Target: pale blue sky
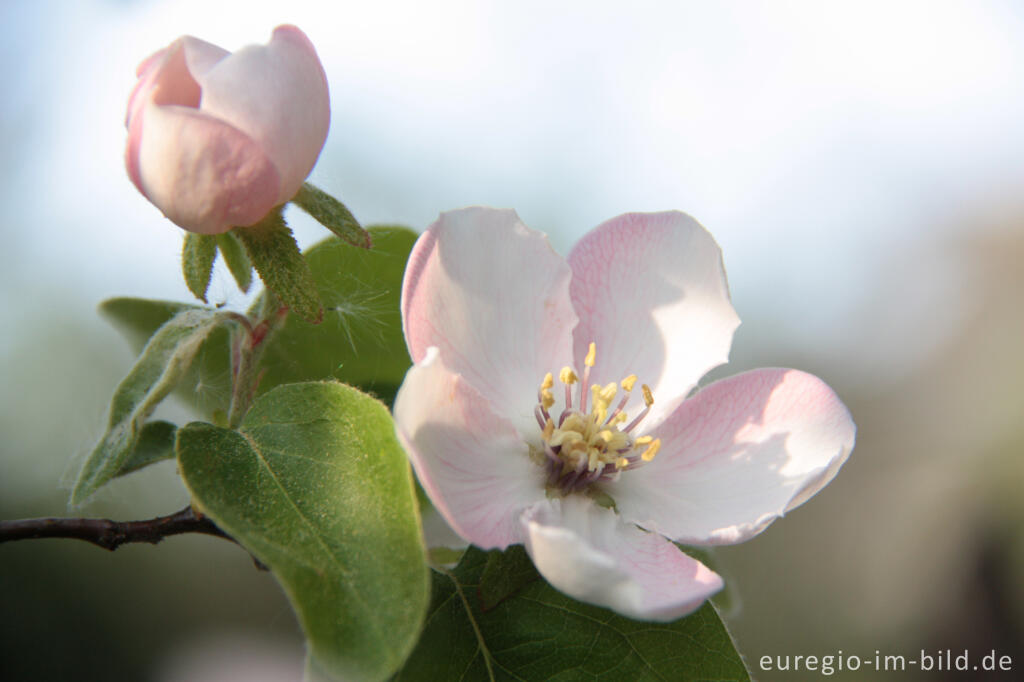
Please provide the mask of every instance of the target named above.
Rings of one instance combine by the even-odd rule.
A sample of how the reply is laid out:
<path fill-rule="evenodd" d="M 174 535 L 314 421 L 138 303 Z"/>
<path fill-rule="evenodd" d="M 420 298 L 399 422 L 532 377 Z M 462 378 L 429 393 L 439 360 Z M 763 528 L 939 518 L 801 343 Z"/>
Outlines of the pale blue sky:
<path fill-rule="evenodd" d="M 181 233 L 138 195 L 123 172 L 124 106 L 138 60 L 185 32 L 231 48 L 266 40 L 276 23 L 294 22 L 308 33 L 321 54 L 331 85 L 333 110 L 331 134 L 312 179 L 344 200 L 363 222 L 403 222 L 421 231 L 440 211 L 474 203 L 515 207 L 528 225 L 548 231 L 563 252 L 588 228 L 623 211 L 679 208 L 708 226 L 722 246 L 737 309 L 748 320 L 770 320 L 772 331 L 801 346 L 839 348 L 890 274 L 908 279 L 882 299 L 907 308 L 906 324 L 921 329 L 920 311 L 949 304 L 957 283 L 956 263 L 920 257 L 952 231 L 971 229 L 971 216 L 1024 191 L 1024 44 L 1020 11 L 1010 2 L 907 2 L 633 3 L 453 2 L 425 3 L 187 2 L 4 2 L 0 9 L 5 100 L 0 109 L 7 170 L 3 192 L 4 289 L 31 309 L 34 296 L 71 296 L 87 309 L 112 294 L 188 299 L 177 269 Z M 323 229 L 298 221 L 299 239 L 308 244 L 324 235 Z M 231 298 L 227 278 L 214 285 L 214 297 Z"/>

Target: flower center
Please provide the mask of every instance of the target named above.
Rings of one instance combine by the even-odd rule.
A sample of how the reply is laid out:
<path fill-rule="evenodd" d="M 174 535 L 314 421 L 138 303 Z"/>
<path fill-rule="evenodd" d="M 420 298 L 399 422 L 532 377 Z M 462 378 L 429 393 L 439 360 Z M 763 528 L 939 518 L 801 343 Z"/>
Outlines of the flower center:
<path fill-rule="evenodd" d="M 552 390 L 555 378 L 548 372 L 540 386 L 535 414 L 541 429 L 544 462 L 548 472 L 549 487 L 565 494 L 585 489 L 593 482 L 617 480 L 623 471 L 639 467 L 653 459 L 660 448 L 662 442 L 649 436 L 636 436 L 632 433 L 648 413 L 653 403 L 652 390 L 645 384 L 641 385 L 644 408 L 628 423 L 626 408 L 637 380 L 636 374 L 628 376 L 617 383 L 590 385 L 590 409 L 586 413 L 585 392 L 596 357 L 596 346 L 591 342 L 584 363 L 582 383 L 572 368 L 564 366 L 558 376 L 564 387 L 564 407 L 557 417 L 551 416 L 556 400 Z M 610 409 L 621 386 L 624 394 L 614 409 Z M 580 383 L 576 408 L 573 402 L 574 386 Z"/>

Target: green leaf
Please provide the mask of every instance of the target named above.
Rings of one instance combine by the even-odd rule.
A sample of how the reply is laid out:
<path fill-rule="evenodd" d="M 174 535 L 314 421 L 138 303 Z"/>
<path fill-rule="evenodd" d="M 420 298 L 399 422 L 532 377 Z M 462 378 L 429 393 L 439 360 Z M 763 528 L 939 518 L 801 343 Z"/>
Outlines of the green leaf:
<path fill-rule="evenodd" d="M 370 226 L 369 231 L 375 244 L 372 249 L 355 248 L 331 237 L 307 249 L 306 258 L 326 309 L 322 323 L 315 325 L 290 315 L 283 326 L 267 339 L 260 365 L 263 374 L 257 391 L 260 395 L 282 384 L 333 378 L 376 395 L 387 404 L 391 402 L 411 363 L 401 330 L 400 303 L 401 285 L 407 258 L 418 235 L 404 226 Z M 215 330 L 200 349 L 193 367 L 181 381 L 177 395 L 205 415 L 227 410 L 230 398 L 230 347 L 225 328 Z M 100 312 L 126 336 L 137 351 L 161 324 L 183 309 L 204 310 L 204 308 L 182 303 L 117 297 L 101 304 Z M 252 306 L 253 312 L 264 309 L 265 292 Z"/>
<path fill-rule="evenodd" d="M 325 306 L 323 323 L 315 326 L 291 316 L 268 340 L 261 363 L 265 372 L 260 385 L 260 392 L 282 383 L 333 378 L 373 393 L 387 403 L 391 402 L 411 363 L 402 333 L 400 310 L 401 284 L 408 255 L 418 235 L 409 229 L 396 226 L 374 226 L 369 229 L 375 246 L 369 250 L 352 247 L 332 237 L 308 248 L 306 256 Z M 263 301 L 256 301 L 252 310 L 259 310 Z"/>
<path fill-rule="evenodd" d="M 230 347 L 229 330 L 228 326 L 219 326 L 208 335 L 195 355 L 192 365 L 181 379 L 175 392 L 177 396 L 203 414 L 210 416 L 217 412 L 226 413 L 230 403 L 231 392 Z M 205 307 L 176 302 L 129 298 L 114 298 L 103 302 L 100 306 L 100 313 L 127 338 L 134 352 L 138 353 L 159 327 L 178 313 L 184 310 L 207 311 Z"/>
<path fill-rule="evenodd" d="M 248 292 L 252 278 L 252 264 L 242 244 L 234 233 L 230 232 L 220 233 L 216 238 L 219 251 L 239 288 L 243 292 Z"/>
<path fill-rule="evenodd" d="M 312 274 L 298 247 L 291 230 L 286 224 L 280 206 L 272 211 L 260 222 L 250 227 L 235 228 L 232 232 L 242 243 L 248 256 L 267 288 L 295 313 L 315 325 L 322 319 L 323 311 Z"/>
<path fill-rule="evenodd" d="M 135 447 L 145 420 L 175 386 L 191 363 L 203 340 L 224 318 L 213 311 L 201 309 L 180 311 L 153 335 L 143 350 L 134 367 L 116 389 L 111 404 L 107 431 L 84 463 L 72 491 L 71 504 L 78 504 L 101 486 L 122 472 Z"/>
<path fill-rule="evenodd" d="M 140 352 L 155 331 L 178 313 L 187 310 L 208 310 L 204 307 L 186 303 L 125 297 L 116 297 L 102 302 L 99 307 L 100 314 L 125 336 L 136 353 Z"/>
<path fill-rule="evenodd" d="M 305 633 L 316 672 L 330 679 L 382 679 L 398 668 L 416 642 L 429 598 L 425 552 L 421 539 L 412 478 L 407 459 L 396 439 L 392 420 L 383 404 L 348 386 L 332 382 L 282 385 L 257 400 L 237 432 L 197 422 L 178 431 L 177 449 L 180 472 L 199 509 L 271 569 L 289 597 Z"/>
<path fill-rule="evenodd" d="M 513 545 L 503 552 L 497 551 L 487 553 L 487 561 L 481 576 L 479 592 L 482 610 L 487 611 L 493 608 L 508 597 L 513 595 L 528 584 L 540 577 L 532 561 L 522 545 Z"/>
<path fill-rule="evenodd" d="M 175 424 L 161 420 L 156 420 L 144 424 L 140 430 L 136 444 L 127 458 L 117 472 L 118 476 L 133 472 L 157 462 L 173 458 L 175 454 L 175 439 L 177 428 Z"/>
<path fill-rule="evenodd" d="M 359 223 L 345 205 L 330 195 L 309 183 L 304 183 L 297 194 L 291 201 L 345 242 L 358 247 L 370 248 L 371 242 L 371 236 Z"/>
<path fill-rule="evenodd" d="M 479 592 L 490 558 L 479 549 L 470 548 L 457 568 L 447 575 L 434 573 L 432 600 L 422 638 L 396 679 L 401 681 L 490 680 L 577 680 L 581 679 L 749 681 L 750 677 L 726 629 L 710 603 L 685 618 L 668 624 L 632 621 L 600 607 L 579 603 L 556 591 L 542 579 L 533 580 L 491 610 L 483 610 Z"/>
<path fill-rule="evenodd" d="M 206 303 L 206 293 L 208 289 L 212 273 L 212 269 L 217 250 L 217 238 L 213 235 L 206 235 L 187 232 L 184 241 L 182 260 L 184 278 L 190 291 L 199 299 Z"/>

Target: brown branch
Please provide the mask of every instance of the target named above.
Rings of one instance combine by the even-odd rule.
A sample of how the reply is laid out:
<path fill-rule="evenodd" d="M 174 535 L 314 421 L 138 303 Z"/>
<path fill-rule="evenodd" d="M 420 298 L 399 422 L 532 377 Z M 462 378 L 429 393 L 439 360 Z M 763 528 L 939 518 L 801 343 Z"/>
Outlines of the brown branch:
<path fill-rule="evenodd" d="M 0 543 L 17 540 L 47 538 L 65 538 L 82 540 L 111 551 L 126 543 L 145 543 L 156 544 L 168 536 L 189 533 L 197 533 L 221 537 L 230 540 L 235 541 L 220 529 L 208 518 L 194 511 L 190 505 L 176 513 L 147 520 L 122 522 L 105 519 L 67 518 L 42 518 L 5 521 L 0 521 Z"/>

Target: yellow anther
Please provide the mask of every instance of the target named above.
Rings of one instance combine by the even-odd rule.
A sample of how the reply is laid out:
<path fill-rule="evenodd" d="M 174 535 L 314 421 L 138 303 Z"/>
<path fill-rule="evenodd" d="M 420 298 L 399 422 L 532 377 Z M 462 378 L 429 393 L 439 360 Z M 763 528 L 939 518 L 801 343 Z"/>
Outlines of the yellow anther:
<path fill-rule="evenodd" d="M 614 437 L 614 433 L 610 430 L 606 429 L 599 432 L 599 436 L 603 439 L 606 444 L 611 443 Z"/>
<path fill-rule="evenodd" d="M 548 372 L 545 376 L 543 380 L 541 385 L 541 389 L 544 390 L 552 388 L 554 382 L 552 373 Z"/>
<path fill-rule="evenodd" d="M 615 462 L 616 469 L 625 469 L 629 464 L 629 460 L 624 457 L 619 457 Z"/>
<path fill-rule="evenodd" d="M 637 380 L 637 376 L 635 374 L 631 374 L 620 382 L 623 389 L 627 392 L 631 392 Z"/>
<path fill-rule="evenodd" d="M 541 403 L 544 409 L 549 409 L 554 404 L 555 400 L 553 395 L 551 391 L 547 388 L 543 388 L 541 392 Z"/>
<path fill-rule="evenodd" d="M 588 367 L 592 367 L 595 365 L 596 357 L 596 345 L 594 342 L 590 342 L 588 352 L 584 360 L 584 364 Z"/>
<path fill-rule="evenodd" d="M 648 407 L 652 406 L 654 401 L 653 396 L 651 390 L 649 386 L 645 384 L 642 385 L 643 398 L 646 406 Z"/>
<path fill-rule="evenodd" d="M 660 449 L 661 445 L 660 439 L 655 439 L 642 454 L 641 458 L 644 462 L 648 462 L 652 461 Z"/>
<path fill-rule="evenodd" d="M 616 383 L 612 382 L 601 388 L 599 393 L 601 399 L 605 404 L 607 406 L 614 400 L 618 387 Z"/>
<path fill-rule="evenodd" d="M 590 387 L 592 398 L 592 411 L 597 411 L 600 406 L 608 407 L 600 397 L 601 385 L 595 384 Z"/>
<path fill-rule="evenodd" d="M 620 411 L 612 420 L 612 424 L 621 424 L 627 421 L 628 418 L 626 413 Z"/>
<path fill-rule="evenodd" d="M 560 381 L 564 384 L 569 385 L 573 385 L 578 381 L 578 377 L 570 367 L 566 366 L 561 369 L 559 376 Z"/>
<path fill-rule="evenodd" d="M 553 421 L 549 418 L 546 422 L 544 428 L 542 432 L 542 436 L 545 442 L 549 441 L 555 428 Z"/>
<path fill-rule="evenodd" d="M 637 445 L 647 445 L 653 441 L 653 437 L 648 435 L 644 436 L 635 439 L 634 443 Z"/>

